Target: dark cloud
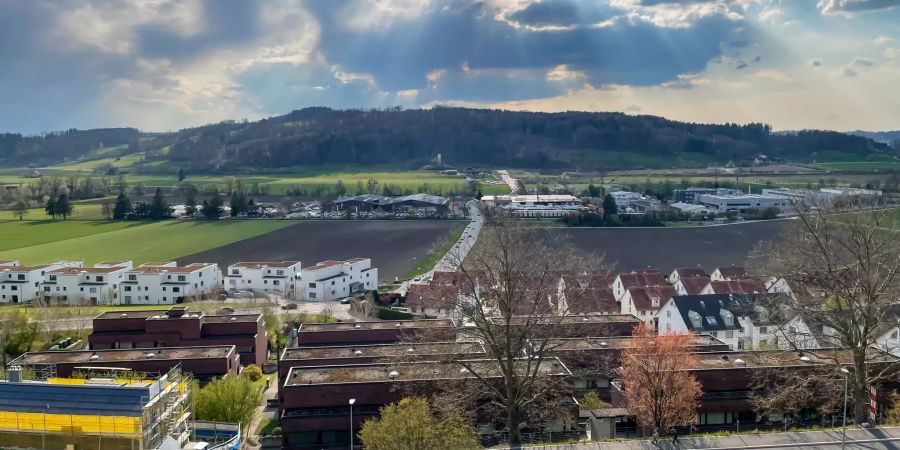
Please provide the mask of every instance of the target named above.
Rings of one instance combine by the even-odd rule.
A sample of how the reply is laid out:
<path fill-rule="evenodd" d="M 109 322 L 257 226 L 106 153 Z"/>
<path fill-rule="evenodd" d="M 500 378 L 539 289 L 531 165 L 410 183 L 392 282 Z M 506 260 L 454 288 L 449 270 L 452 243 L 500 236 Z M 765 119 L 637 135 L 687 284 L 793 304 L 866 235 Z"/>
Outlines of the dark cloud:
<path fill-rule="evenodd" d="M 735 69 L 740 70 L 741 70 L 748 67 L 748 63 L 742 60 L 739 60 L 736 62 Z"/>
<path fill-rule="evenodd" d="M 509 15 L 507 19 L 520 24 L 538 27 L 551 26 L 559 26 L 568 27 L 580 25 L 589 25 L 601 22 L 614 16 L 608 5 L 595 1 L 553 0 L 546 0 L 538 3 L 532 3 L 524 8 Z"/>

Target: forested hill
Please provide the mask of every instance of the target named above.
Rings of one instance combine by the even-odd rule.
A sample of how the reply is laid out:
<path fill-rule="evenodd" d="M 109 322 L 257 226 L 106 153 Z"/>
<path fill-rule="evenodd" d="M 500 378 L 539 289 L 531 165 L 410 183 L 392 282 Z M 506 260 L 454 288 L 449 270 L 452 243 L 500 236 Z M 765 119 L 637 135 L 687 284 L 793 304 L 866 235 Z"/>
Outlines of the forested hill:
<path fill-rule="evenodd" d="M 0 134 L 0 160 L 5 164 L 47 164 L 88 157 L 100 157 L 114 147 L 116 156 L 142 151 L 141 158 L 164 159 L 197 171 L 215 172 L 326 164 L 351 165 L 392 165 L 409 168 L 428 166 L 439 153 L 446 166 L 493 166 L 546 168 L 559 167 L 598 168 L 694 166 L 732 162 L 736 164 L 749 163 L 762 154 L 771 159 L 795 161 L 828 160 L 862 160 L 880 153 L 894 153 L 890 146 L 862 137 L 830 131 L 805 131 L 789 134 L 773 134 L 766 124 L 700 124 L 679 122 L 655 116 L 634 116 L 618 113 L 567 112 L 545 113 L 438 107 L 433 109 L 343 110 L 308 108 L 253 122 L 224 122 L 167 133 L 143 134 L 134 129 L 71 130 L 35 137 Z"/>

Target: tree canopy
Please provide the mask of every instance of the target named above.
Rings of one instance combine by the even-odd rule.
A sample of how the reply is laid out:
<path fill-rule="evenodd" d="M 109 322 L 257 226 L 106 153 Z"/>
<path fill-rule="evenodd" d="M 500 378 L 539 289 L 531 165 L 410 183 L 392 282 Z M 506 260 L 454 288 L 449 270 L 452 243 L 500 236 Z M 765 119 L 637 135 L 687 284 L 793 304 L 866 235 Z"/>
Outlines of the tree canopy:
<path fill-rule="evenodd" d="M 367 420 L 359 433 L 364 448 L 368 450 L 427 450 L 443 448 L 448 449 L 472 449 L 481 448 L 472 427 L 458 415 L 448 415 L 440 419 L 435 418 L 427 401 L 420 397 L 408 397 L 380 409 L 380 418 Z"/>

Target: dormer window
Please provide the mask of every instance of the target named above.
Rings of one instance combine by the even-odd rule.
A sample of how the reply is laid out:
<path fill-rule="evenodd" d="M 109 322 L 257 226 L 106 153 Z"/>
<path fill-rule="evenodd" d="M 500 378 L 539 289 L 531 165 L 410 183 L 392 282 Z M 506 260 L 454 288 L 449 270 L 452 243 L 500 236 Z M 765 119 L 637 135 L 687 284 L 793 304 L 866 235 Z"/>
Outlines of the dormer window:
<path fill-rule="evenodd" d="M 734 316 L 730 311 L 722 309 L 721 311 L 721 315 L 725 325 L 730 327 L 734 326 Z"/>
<path fill-rule="evenodd" d="M 714 316 L 707 316 L 706 319 L 710 326 L 715 327 L 719 324 Z"/>
<path fill-rule="evenodd" d="M 702 319 L 700 315 L 696 312 L 692 311 L 689 311 L 689 318 L 694 329 L 698 329 L 702 328 Z"/>

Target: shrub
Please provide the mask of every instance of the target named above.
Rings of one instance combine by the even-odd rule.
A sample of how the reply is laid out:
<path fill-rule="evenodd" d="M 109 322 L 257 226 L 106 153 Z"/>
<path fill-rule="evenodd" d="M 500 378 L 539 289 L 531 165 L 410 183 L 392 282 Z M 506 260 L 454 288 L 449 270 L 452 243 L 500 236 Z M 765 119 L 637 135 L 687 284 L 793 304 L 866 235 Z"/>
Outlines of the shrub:
<path fill-rule="evenodd" d="M 242 375 L 248 379 L 253 382 L 259 381 L 263 376 L 263 372 L 259 367 L 254 364 L 250 364 L 243 370 Z"/>

